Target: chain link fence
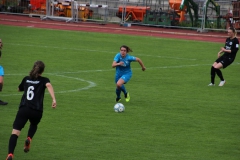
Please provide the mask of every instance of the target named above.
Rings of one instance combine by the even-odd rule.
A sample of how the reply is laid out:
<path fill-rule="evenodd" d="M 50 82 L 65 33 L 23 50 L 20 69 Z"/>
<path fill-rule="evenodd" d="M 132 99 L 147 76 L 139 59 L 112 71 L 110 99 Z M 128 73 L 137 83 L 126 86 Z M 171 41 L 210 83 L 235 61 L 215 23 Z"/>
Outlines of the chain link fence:
<path fill-rule="evenodd" d="M 53 19 L 63 20 L 67 22 L 73 21 L 74 22 L 79 22 L 83 21 L 103 23 L 118 23 L 125 26 L 138 25 L 156 26 L 160 27 L 189 28 L 195 29 L 200 32 L 203 32 L 207 30 L 225 30 L 228 26 L 233 26 L 237 29 L 240 29 L 240 17 L 239 13 L 240 9 L 240 1 L 236 0 L 235 1 L 225 0 L 75 0 L 77 1 L 67 0 L 0 0 L 0 12 L 3 13 L 22 14 L 32 16 L 39 16 L 43 20 L 48 18 Z"/>

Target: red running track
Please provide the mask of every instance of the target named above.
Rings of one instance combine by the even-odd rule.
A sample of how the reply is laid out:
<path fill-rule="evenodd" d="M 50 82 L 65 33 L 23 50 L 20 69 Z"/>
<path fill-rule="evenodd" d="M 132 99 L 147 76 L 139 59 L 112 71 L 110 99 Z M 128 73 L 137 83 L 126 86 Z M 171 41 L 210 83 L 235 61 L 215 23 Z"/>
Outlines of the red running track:
<path fill-rule="evenodd" d="M 133 25 L 130 27 L 124 27 L 117 24 L 110 24 L 110 23 L 103 25 L 97 23 L 83 22 L 81 21 L 76 23 L 76 22 L 55 21 L 50 19 L 41 20 L 41 17 L 32 17 L 20 15 L 4 14 L 0 14 L 0 24 L 3 25 L 18 26 L 27 27 L 44 28 L 48 29 L 67 30 L 81 31 L 90 32 L 98 32 L 116 34 L 122 34 L 131 35 L 146 36 L 166 38 L 182 39 L 189 40 L 216 42 L 224 43 L 227 36 L 227 34 L 223 32 L 215 32 L 211 31 L 206 33 L 200 33 L 195 30 L 174 29 L 170 28 L 161 28 L 157 27 L 141 26 Z"/>

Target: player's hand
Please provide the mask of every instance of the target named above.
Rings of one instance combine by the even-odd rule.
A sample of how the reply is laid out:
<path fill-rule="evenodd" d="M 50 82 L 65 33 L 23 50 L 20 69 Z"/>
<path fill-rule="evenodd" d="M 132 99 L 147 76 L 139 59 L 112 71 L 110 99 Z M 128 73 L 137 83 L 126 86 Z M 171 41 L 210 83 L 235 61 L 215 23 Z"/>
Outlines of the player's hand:
<path fill-rule="evenodd" d="M 125 66 L 125 63 L 122 61 L 121 60 L 118 64 L 121 66 Z"/>
<path fill-rule="evenodd" d="M 57 105 L 56 100 L 53 100 L 52 104 L 52 108 L 54 108 L 55 109 Z"/>
<path fill-rule="evenodd" d="M 221 51 L 224 52 L 225 52 L 225 48 L 223 47 L 221 47 Z"/>
<path fill-rule="evenodd" d="M 146 67 L 142 67 L 142 71 L 145 71 L 146 69 Z"/>

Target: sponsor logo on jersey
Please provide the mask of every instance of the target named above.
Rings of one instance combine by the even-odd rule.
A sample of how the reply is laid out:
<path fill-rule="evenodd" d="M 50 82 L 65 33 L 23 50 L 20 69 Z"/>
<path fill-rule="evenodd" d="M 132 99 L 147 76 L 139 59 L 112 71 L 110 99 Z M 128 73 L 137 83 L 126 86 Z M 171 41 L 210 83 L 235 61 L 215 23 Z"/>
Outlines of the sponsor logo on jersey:
<path fill-rule="evenodd" d="M 41 81 L 35 81 L 27 80 L 26 83 L 37 84 Z"/>

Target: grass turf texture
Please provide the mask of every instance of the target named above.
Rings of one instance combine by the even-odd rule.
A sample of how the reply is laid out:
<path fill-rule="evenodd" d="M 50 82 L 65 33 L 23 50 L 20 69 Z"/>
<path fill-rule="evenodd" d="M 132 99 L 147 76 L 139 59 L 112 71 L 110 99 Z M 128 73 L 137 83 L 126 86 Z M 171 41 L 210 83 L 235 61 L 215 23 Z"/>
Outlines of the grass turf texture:
<path fill-rule="evenodd" d="M 43 75 L 49 77 L 55 90 L 58 105 L 56 110 L 51 109 L 51 99 L 46 90 L 44 106 L 45 111 L 37 132 L 33 139 L 30 152 L 27 154 L 23 152 L 23 146 L 29 124 L 21 132 L 15 152 L 15 159 L 36 160 L 60 159 L 109 160 L 158 159 L 169 160 L 239 160 L 240 154 L 240 148 L 239 125 L 240 121 L 239 96 L 240 80 L 238 75 L 239 69 L 239 55 L 232 65 L 222 72 L 227 82 L 224 87 L 217 87 L 220 79 L 216 78 L 216 87 L 207 87 L 210 82 L 210 68 L 217 55 L 218 50 L 225 43 L 213 43 L 160 38 L 83 32 L 52 30 L 6 26 L 0 25 L 0 36 L 4 42 L 3 53 L 0 63 L 5 68 L 5 79 L 3 91 L 0 95 L 0 99 L 10 103 L 6 106 L 0 106 L 0 123 L 1 147 L 0 159 L 4 159 L 7 154 L 8 143 L 21 95 L 17 90 L 18 85 L 24 76 L 28 74 L 35 60 L 43 60 L 47 66 Z M 142 59 L 148 70 L 142 72 L 138 63 L 132 63 L 133 77 L 126 86 L 131 96 L 131 101 L 126 104 L 122 94 L 122 102 L 126 109 L 124 113 L 116 113 L 112 110 L 115 103 L 115 88 L 114 79 L 115 69 L 111 68 L 113 58 L 122 44 L 128 45 L 134 50 L 131 54 Z"/>

